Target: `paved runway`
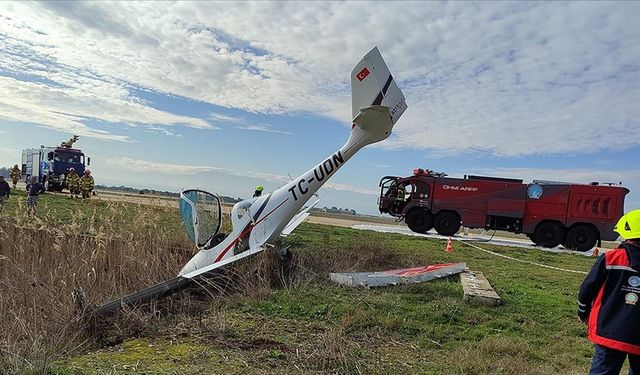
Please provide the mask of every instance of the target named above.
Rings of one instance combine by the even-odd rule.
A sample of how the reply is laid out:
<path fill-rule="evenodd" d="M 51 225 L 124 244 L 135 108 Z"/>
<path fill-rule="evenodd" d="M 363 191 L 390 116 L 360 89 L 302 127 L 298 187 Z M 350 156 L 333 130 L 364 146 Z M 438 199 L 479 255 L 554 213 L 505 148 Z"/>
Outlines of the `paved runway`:
<path fill-rule="evenodd" d="M 461 241 L 482 242 L 500 246 L 506 246 L 540 250 L 555 253 L 567 253 L 585 256 L 592 256 L 593 250 L 581 252 L 566 249 L 561 246 L 552 249 L 537 246 L 529 241 L 511 238 L 484 236 L 486 235 L 459 235 L 452 237 L 455 239 Z M 352 229 L 368 230 L 386 233 L 393 233 L 434 239 L 447 240 L 448 237 L 439 235 L 433 231 L 423 234 L 412 232 L 408 227 L 363 224 L 352 225 Z M 602 252 L 601 248 L 599 251 Z"/>

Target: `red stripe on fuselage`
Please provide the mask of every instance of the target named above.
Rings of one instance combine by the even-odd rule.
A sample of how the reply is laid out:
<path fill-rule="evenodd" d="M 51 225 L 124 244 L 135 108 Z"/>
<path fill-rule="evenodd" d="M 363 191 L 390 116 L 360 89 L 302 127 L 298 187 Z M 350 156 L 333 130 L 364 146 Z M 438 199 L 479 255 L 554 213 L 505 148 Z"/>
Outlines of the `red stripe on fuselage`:
<path fill-rule="evenodd" d="M 221 252 L 215 260 L 214 263 L 216 263 L 222 259 L 229 249 L 236 245 L 240 238 L 249 232 L 256 226 L 263 221 L 269 216 L 276 210 L 282 206 L 285 202 L 289 200 L 288 198 L 281 203 L 261 219 L 248 227 Z"/>

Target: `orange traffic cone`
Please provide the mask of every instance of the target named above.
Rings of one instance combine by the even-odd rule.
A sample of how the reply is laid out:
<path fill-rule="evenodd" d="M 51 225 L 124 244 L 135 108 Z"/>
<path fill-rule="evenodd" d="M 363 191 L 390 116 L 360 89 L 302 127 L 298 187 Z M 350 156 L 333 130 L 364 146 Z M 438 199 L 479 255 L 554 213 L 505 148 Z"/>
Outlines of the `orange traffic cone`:
<path fill-rule="evenodd" d="M 599 254 L 599 250 L 597 246 L 593 251 L 592 254 L 593 257 L 597 257 Z"/>
<path fill-rule="evenodd" d="M 454 249 L 453 249 L 451 237 L 449 237 L 445 251 L 446 252 L 453 252 Z"/>

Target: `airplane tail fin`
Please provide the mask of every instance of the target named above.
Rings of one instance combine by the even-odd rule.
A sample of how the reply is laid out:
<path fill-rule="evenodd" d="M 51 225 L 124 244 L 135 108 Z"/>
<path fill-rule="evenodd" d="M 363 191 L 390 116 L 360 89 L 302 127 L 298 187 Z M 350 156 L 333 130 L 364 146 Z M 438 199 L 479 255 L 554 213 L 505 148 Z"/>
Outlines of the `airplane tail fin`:
<path fill-rule="evenodd" d="M 366 126 L 361 117 L 369 110 L 373 109 L 376 113 L 385 112 L 378 106 L 388 108 L 391 123 L 391 127 L 395 124 L 407 108 L 405 97 L 394 80 L 384 60 L 377 47 L 373 47 L 356 65 L 351 72 L 352 108 L 353 123 Z"/>

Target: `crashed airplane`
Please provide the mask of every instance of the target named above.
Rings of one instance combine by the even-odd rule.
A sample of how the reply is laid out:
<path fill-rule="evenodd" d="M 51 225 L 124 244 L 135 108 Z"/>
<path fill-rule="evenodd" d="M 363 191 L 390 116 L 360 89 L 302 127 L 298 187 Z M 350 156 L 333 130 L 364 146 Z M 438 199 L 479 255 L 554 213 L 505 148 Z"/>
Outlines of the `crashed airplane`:
<path fill-rule="evenodd" d="M 304 207 L 311 198 L 355 153 L 368 144 L 379 142 L 389 137 L 393 127 L 407 107 L 404 95 L 398 87 L 377 48 L 372 48 L 351 71 L 352 117 L 351 131 L 348 140 L 340 149 L 300 176 L 269 194 L 235 203 L 231 212 L 232 232 L 228 234 L 220 233 L 222 218 L 222 202 L 218 196 L 201 190 L 185 190 L 180 195 L 180 212 L 187 231 L 199 251 L 182 269 L 175 278 L 105 304 L 97 312 L 112 312 L 124 305 L 135 305 L 168 295 L 188 285 L 192 280 L 209 275 L 225 266 L 244 258 L 257 254 L 273 244 L 280 236 L 289 234 L 309 215 L 308 211 L 318 202 Z"/>

